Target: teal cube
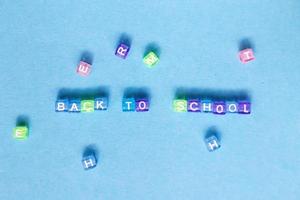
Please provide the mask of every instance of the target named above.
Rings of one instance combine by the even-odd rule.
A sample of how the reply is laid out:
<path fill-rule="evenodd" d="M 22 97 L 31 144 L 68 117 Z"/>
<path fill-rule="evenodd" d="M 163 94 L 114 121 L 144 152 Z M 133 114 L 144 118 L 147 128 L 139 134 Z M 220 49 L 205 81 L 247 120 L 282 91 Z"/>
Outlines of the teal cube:
<path fill-rule="evenodd" d="M 134 112 L 136 107 L 135 103 L 135 99 L 133 98 L 123 98 L 122 103 L 122 108 L 123 112 Z"/>
<path fill-rule="evenodd" d="M 96 167 L 97 164 L 97 160 L 94 154 L 90 154 L 92 155 L 85 156 L 83 157 L 82 162 L 83 168 L 86 170 L 88 170 Z"/>

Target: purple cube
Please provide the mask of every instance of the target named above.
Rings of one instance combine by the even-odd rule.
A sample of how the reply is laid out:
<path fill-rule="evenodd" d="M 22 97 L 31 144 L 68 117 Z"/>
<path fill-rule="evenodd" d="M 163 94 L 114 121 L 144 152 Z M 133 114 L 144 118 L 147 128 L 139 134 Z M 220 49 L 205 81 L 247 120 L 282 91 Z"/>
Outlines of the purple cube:
<path fill-rule="evenodd" d="M 250 114 L 251 112 L 251 103 L 247 101 L 241 101 L 243 102 L 239 102 L 238 105 L 238 113 L 241 114 Z"/>
<path fill-rule="evenodd" d="M 149 111 L 149 103 L 148 99 L 140 99 L 136 100 L 136 111 L 139 112 L 145 112 Z"/>
<path fill-rule="evenodd" d="M 214 114 L 218 114 L 222 115 L 226 114 L 226 106 L 225 102 L 221 101 L 219 102 L 214 102 L 213 105 L 213 112 Z"/>
<path fill-rule="evenodd" d="M 119 44 L 119 45 L 116 50 L 115 55 L 120 57 L 124 59 L 126 58 L 130 49 L 130 47 L 123 43 Z"/>
<path fill-rule="evenodd" d="M 190 99 L 192 100 L 188 100 L 188 112 L 201 112 L 201 104 L 200 100 L 194 99 Z"/>

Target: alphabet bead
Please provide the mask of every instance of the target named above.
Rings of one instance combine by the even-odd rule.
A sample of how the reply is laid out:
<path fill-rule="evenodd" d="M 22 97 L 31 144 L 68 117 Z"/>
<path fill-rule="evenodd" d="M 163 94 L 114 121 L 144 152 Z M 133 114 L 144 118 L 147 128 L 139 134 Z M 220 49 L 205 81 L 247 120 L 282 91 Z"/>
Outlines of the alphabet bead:
<path fill-rule="evenodd" d="M 139 112 L 144 112 L 149 111 L 149 100 L 147 99 L 140 99 L 136 100 L 136 111 Z"/>
<path fill-rule="evenodd" d="M 247 63 L 255 59 L 253 50 L 250 48 L 246 48 L 248 49 L 245 49 L 239 52 L 239 57 L 241 62 L 245 64 L 246 63 Z"/>
<path fill-rule="evenodd" d="M 201 102 L 199 100 L 195 99 L 192 99 L 188 100 L 188 105 L 187 110 L 188 108 L 188 112 L 201 112 Z"/>
<path fill-rule="evenodd" d="M 91 70 L 91 65 L 89 63 L 82 61 L 81 60 L 77 68 L 77 73 L 82 76 L 88 76 L 90 74 Z"/>
<path fill-rule="evenodd" d="M 224 115 L 226 112 L 226 106 L 225 102 L 214 102 L 213 105 L 213 113 L 216 114 Z"/>
<path fill-rule="evenodd" d="M 130 47 L 123 43 L 120 43 L 115 52 L 115 55 L 120 57 L 121 58 L 126 59 L 127 56 L 129 52 L 130 48 Z"/>
<path fill-rule="evenodd" d="M 133 98 L 123 98 L 122 104 L 122 108 L 123 112 L 134 112 L 136 107 L 135 103 L 135 99 Z"/>
<path fill-rule="evenodd" d="M 205 141 L 208 151 L 211 152 L 216 150 L 220 148 L 221 146 L 219 141 L 217 137 L 215 136 L 211 136 L 207 138 L 206 137 Z"/>

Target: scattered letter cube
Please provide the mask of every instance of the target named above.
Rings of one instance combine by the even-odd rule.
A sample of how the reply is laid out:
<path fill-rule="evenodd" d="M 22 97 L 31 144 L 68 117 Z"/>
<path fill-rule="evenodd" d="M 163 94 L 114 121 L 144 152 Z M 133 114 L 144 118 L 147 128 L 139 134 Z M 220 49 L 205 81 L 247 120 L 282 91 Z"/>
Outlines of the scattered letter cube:
<path fill-rule="evenodd" d="M 115 55 L 120 57 L 124 59 L 126 58 L 130 49 L 130 47 L 122 43 L 117 47 L 115 54 Z"/>
<path fill-rule="evenodd" d="M 136 100 L 136 111 L 139 112 L 144 112 L 149 111 L 149 100 L 147 99 L 140 99 Z"/>
<path fill-rule="evenodd" d="M 82 61 L 81 60 L 77 68 L 77 73 L 82 76 L 88 76 L 90 74 L 91 70 L 91 65 L 89 63 Z"/>
<path fill-rule="evenodd" d="M 213 105 L 213 113 L 216 114 L 224 115 L 226 112 L 226 106 L 225 102 L 214 102 Z"/>
<path fill-rule="evenodd" d="M 97 163 L 97 161 L 94 155 L 93 154 L 88 156 L 83 157 L 82 162 L 84 169 L 87 170 L 91 169 L 95 167 L 96 167 Z"/>
<path fill-rule="evenodd" d="M 250 48 L 246 48 L 248 49 L 245 49 L 239 52 L 239 56 L 240 60 L 242 63 L 246 63 L 251 61 L 255 59 L 253 50 Z"/>
<path fill-rule="evenodd" d="M 187 100 L 183 99 L 176 99 L 174 100 L 173 101 L 173 110 L 176 112 L 187 112 Z"/>
<path fill-rule="evenodd" d="M 205 140 L 208 151 L 212 152 L 213 151 L 217 150 L 221 146 L 219 141 L 217 137 L 215 136 L 211 136 L 205 139 Z"/>
<path fill-rule="evenodd" d="M 153 52 L 152 51 L 150 52 L 143 58 L 143 62 L 150 68 L 152 68 L 159 60 L 158 56 Z"/>
<path fill-rule="evenodd" d="M 122 108 L 123 112 L 131 112 L 135 111 L 136 106 L 135 103 L 135 99 L 133 98 L 123 98 L 122 104 Z"/>
<path fill-rule="evenodd" d="M 25 126 L 16 126 L 18 127 L 14 128 L 13 133 L 13 137 L 16 139 L 22 140 L 27 139 L 28 135 L 28 131 L 29 132 L 27 127 Z"/>
<path fill-rule="evenodd" d="M 94 112 L 94 100 L 81 100 L 81 112 L 85 113 Z"/>
<path fill-rule="evenodd" d="M 58 112 L 67 112 L 68 110 L 68 106 L 69 102 L 68 99 L 59 99 L 61 100 L 57 100 L 55 106 L 55 111 Z"/>

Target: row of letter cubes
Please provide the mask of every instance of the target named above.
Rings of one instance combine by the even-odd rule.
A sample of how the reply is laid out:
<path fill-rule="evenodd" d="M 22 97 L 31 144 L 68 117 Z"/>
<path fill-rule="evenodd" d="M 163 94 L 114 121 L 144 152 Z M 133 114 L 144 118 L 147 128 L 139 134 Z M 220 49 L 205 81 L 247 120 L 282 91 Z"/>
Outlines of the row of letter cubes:
<path fill-rule="evenodd" d="M 176 112 L 204 112 L 208 113 L 211 112 L 215 114 L 237 113 L 244 114 L 251 114 L 251 103 L 248 101 L 238 101 L 240 102 L 232 101 L 228 102 L 222 101 L 200 100 L 196 99 L 184 100 L 186 99 L 174 99 L 173 102 L 173 110 Z M 101 98 L 95 98 L 94 100 L 90 100 L 70 99 L 72 100 L 65 99 L 61 99 L 56 101 L 55 108 L 56 112 L 92 112 L 95 110 L 107 110 L 108 106 L 108 99 L 105 97 Z M 143 99 L 127 98 L 123 98 L 122 103 L 122 108 L 123 112 L 134 112 L 132 111 L 141 112 L 145 112 L 149 111 L 150 104 L 148 99 L 144 98 Z"/>
<path fill-rule="evenodd" d="M 251 112 L 251 103 L 248 101 L 242 101 L 238 102 L 234 101 L 227 102 L 223 101 L 218 101 L 204 100 L 192 99 L 188 100 L 182 99 L 177 99 L 173 100 L 173 110 L 176 112 L 211 112 L 215 114 L 237 113 L 244 114 L 250 114 Z"/>

